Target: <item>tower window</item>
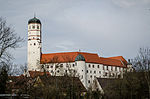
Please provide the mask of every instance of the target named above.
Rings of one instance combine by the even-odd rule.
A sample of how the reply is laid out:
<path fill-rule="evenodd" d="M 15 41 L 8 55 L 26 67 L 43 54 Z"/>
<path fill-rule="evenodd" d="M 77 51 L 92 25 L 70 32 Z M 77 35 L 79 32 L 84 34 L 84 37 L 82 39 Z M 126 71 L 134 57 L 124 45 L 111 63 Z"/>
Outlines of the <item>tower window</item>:
<path fill-rule="evenodd" d="M 35 26 L 32 26 L 33 29 L 35 29 Z"/>
<path fill-rule="evenodd" d="M 36 45 L 36 43 L 33 44 Z"/>
<path fill-rule="evenodd" d="M 39 26 L 37 26 L 37 29 L 39 29 Z"/>

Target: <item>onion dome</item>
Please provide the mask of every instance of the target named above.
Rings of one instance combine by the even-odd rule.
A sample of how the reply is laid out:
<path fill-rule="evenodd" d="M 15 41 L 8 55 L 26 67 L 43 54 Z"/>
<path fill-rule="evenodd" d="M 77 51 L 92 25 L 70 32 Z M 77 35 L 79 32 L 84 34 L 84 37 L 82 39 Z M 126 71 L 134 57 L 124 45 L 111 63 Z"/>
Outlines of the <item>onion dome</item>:
<path fill-rule="evenodd" d="M 28 24 L 33 23 L 37 23 L 41 24 L 40 20 L 35 17 L 31 19 L 28 21 Z"/>
<path fill-rule="evenodd" d="M 77 54 L 79 55 L 75 58 L 75 61 L 85 61 L 85 59 L 81 54 Z"/>

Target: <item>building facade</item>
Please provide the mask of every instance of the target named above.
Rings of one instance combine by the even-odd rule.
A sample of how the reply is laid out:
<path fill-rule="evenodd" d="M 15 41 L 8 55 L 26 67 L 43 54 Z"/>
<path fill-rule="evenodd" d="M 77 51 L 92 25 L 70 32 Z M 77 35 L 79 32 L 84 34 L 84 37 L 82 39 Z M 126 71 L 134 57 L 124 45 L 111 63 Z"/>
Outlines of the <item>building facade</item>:
<path fill-rule="evenodd" d="M 98 56 L 99 55 L 95 53 L 79 52 L 73 52 L 55 53 L 43 54 L 41 51 L 42 46 L 41 45 L 41 25 L 42 27 L 40 20 L 35 17 L 28 21 L 28 71 L 49 71 L 49 73 L 53 76 L 63 76 L 65 75 L 78 77 L 86 88 L 89 88 L 93 82 L 93 81 L 95 77 L 102 78 L 112 78 L 123 77 L 123 72 L 125 72 L 126 71 L 128 67 L 128 63 L 127 62 L 122 56 L 110 57 L 106 58 Z"/>

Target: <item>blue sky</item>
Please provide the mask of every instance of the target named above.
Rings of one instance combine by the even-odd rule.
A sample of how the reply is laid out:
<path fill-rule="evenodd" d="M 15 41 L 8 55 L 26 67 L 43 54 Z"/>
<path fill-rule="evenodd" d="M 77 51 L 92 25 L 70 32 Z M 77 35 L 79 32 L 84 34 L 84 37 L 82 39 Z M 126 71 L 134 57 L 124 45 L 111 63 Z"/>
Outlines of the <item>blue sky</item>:
<path fill-rule="evenodd" d="M 126 58 L 126 59 L 135 57 L 140 47 L 150 47 L 150 0 L 0 0 L 0 15 L 6 19 L 8 24 L 12 26 L 17 34 L 25 39 L 20 48 L 13 50 L 14 59 L 14 63 L 19 64 L 23 64 L 27 62 L 27 24 L 29 19 L 33 18 L 35 12 L 36 13 L 36 17 L 40 19 L 42 23 L 42 53 L 46 53 L 74 51 L 78 51 L 79 49 L 84 52 L 98 53 L 102 57 L 116 56 L 120 55 Z"/>

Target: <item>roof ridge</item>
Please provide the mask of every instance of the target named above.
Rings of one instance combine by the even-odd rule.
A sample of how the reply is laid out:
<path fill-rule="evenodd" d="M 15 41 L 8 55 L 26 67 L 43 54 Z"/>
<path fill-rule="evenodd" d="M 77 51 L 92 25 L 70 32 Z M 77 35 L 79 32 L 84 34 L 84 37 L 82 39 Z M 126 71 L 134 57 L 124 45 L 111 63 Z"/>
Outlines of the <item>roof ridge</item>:
<path fill-rule="evenodd" d="M 51 54 L 57 54 L 70 53 L 79 53 L 77 54 L 82 53 L 80 54 L 84 53 L 88 54 L 92 54 L 99 55 L 97 53 L 93 53 L 85 52 L 79 52 L 75 51 L 77 52 L 64 52 L 52 53 L 41 53 L 46 55 Z"/>

